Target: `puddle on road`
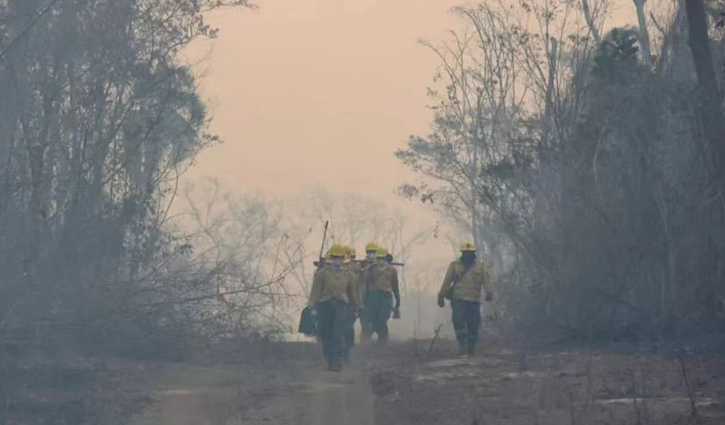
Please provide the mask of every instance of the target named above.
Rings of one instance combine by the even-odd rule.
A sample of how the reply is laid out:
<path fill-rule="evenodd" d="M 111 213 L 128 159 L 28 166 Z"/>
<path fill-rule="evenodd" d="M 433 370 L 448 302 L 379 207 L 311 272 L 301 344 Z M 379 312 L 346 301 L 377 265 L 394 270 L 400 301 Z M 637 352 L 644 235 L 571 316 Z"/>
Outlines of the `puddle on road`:
<path fill-rule="evenodd" d="M 467 368 L 458 368 L 444 371 L 418 374 L 413 377 L 415 382 L 439 382 L 459 379 L 474 378 L 480 378 L 484 375 L 479 369 Z M 526 378 L 543 378 L 550 375 L 544 373 L 524 371 L 525 372 L 509 372 L 495 375 L 494 379 L 503 379 L 508 380 Z"/>
<path fill-rule="evenodd" d="M 342 389 L 350 386 L 350 384 L 339 383 L 331 382 L 326 382 L 314 381 L 308 383 L 303 390 L 304 392 L 311 393 L 324 392 L 334 390 L 342 390 Z"/>
<path fill-rule="evenodd" d="M 509 372 L 501 374 L 500 376 L 505 379 L 533 378 L 545 378 L 551 375 L 546 373 L 541 372 L 529 371 L 523 371 L 521 372 Z"/>
<path fill-rule="evenodd" d="M 205 388 L 179 388 L 163 390 L 159 391 L 157 394 L 165 396 L 184 396 L 204 394 L 223 394 L 232 392 L 232 390 L 228 388 L 221 388 L 207 387 Z"/>
<path fill-rule="evenodd" d="M 447 359 L 435 361 L 418 366 L 425 369 L 446 368 L 465 366 L 482 366 L 495 367 L 502 362 L 498 360 L 489 358 L 469 358 L 466 357 L 462 358 Z"/>
<path fill-rule="evenodd" d="M 543 378 L 551 375 L 545 373 L 532 371 L 511 372 L 497 371 L 503 361 L 493 358 L 455 358 L 435 361 L 419 366 L 419 372 L 412 377 L 415 382 L 428 382 L 433 383 L 464 378 L 478 378 L 482 377 L 485 371 L 488 375 L 493 375 L 494 379 L 503 379 L 508 380 L 526 378 Z"/>
<path fill-rule="evenodd" d="M 638 402 L 643 402 L 643 401 L 667 404 L 685 404 L 689 405 L 690 401 L 687 397 L 637 397 Z M 605 405 L 612 404 L 633 404 L 633 400 L 632 396 L 627 398 L 597 399 L 596 403 Z M 718 402 L 711 398 L 701 398 L 696 401 L 697 407 L 719 406 Z"/>

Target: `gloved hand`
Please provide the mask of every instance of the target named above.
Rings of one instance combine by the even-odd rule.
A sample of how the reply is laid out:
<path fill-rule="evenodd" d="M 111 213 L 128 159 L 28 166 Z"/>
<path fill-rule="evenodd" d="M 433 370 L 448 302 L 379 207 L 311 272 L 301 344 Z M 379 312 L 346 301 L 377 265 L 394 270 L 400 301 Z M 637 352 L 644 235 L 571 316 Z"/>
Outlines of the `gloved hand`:
<path fill-rule="evenodd" d="M 485 301 L 489 302 L 493 300 L 493 294 L 491 292 L 487 292 L 485 296 Z"/>
<path fill-rule="evenodd" d="M 445 301 L 443 297 L 438 297 L 438 306 L 442 308 L 446 307 L 445 306 Z"/>
<path fill-rule="evenodd" d="M 317 315 L 317 310 L 313 308 L 312 308 L 310 312 L 310 315 L 314 317 L 318 316 Z"/>
<path fill-rule="evenodd" d="M 398 307 L 397 307 L 393 310 L 393 314 L 392 318 L 395 319 L 400 319 L 401 317 L 400 311 Z"/>

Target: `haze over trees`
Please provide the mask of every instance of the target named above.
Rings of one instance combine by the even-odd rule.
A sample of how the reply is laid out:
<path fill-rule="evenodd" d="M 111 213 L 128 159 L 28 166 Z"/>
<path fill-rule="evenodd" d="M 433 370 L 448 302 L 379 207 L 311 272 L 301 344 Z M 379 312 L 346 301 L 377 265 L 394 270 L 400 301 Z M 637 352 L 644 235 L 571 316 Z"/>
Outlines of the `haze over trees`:
<path fill-rule="evenodd" d="M 194 304 L 182 300 L 209 293 L 215 284 L 201 275 L 175 276 L 175 263 L 187 255 L 188 243 L 165 228 L 170 202 L 175 198 L 177 180 L 199 151 L 218 139 L 208 132 L 209 116 L 197 92 L 192 72 L 179 58 L 179 51 L 198 37 L 215 37 L 216 31 L 205 23 L 203 13 L 222 6 L 247 6 L 246 0 L 203 0 L 157 1 L 135 0 L 11 0 L 0 2 L 0 267 L 4 271 L 0 291 L 0 336 L 14 335 L 36 341 L 88 344 L 96 348 L 104 344 L 132 351 L 164 347 L 158 344 L 188 330 L 186 321 Z"/>
<path fill-rule="evenodd" d="M 452 33 L 447 43 L 422 42 L 440 58 L 441 66 L 429 91 L 434 118 L 429 134 L 411 137 L 407 148 L 397 151 L 398 158 L 421 177 L 418 183 L 401 186 L 401 192 L 437 209 L 454 224 L 470 231 L 493 266 L 508 321 L 527 330 L 588 339 L 658 340 L 722 331 L 724 320 L 725 219 L 723 198 L 723 147 L 721 83 L 724 69 L 721 53 L 725 44 L 718 5 L 695 0 L 656 6 L 635 1 L 639 27 L 611 28 L 607 23 L 608 0 L 574 2 L 522 2 L 514 8 L 497 2 L 455 9 L 466 24 L 466 30 Z"/>
<path fill-rule="evenodd" d="M 429 242 L 455 246 L 470 235 L 493 270 L 496 299 L 483 310 L 496 323 L 484 329 L 532 340 L 669 342 L 724 333 L 725 321 L 725 133 L 722 98 L 725 75 L 725 5 L 711 0 L 633 0 L 634 27 L 613 27 L 608 20 L 612 0 L 492 1 L 453 9 L 463 26 L 446 39 L 421 41 L 441 63 L 428 90 L 432 119 L 429 133 L 414 135 L 395 154 L 419 179 L 399 187 L 400 193 L 441 214 L 442 223 L 421 223 L 376 198 L 316 189 L 285 197 L 233 193 L 212 180 L 180 186 L 180 178 L 201 151 L 219 142 L 192 69 L 181 52 L 196 39 L 218 36 L 203 18 L 207 12 L 224 7 L 254 8 L 247 0 L 0 0 L 0 401 L 0 423 L 124 423 L 148 405 L 147 388 L 127 390 L 122 384 L 148 379 L 144 361 L 197 360 L 213 351 L 225 362 L 285 339 L 306 301 L 325 220 L 331 221 L 327 243 L 353 244 L 359 251 L 369 240 L 382 244 L 407 267 L 400 270 L 404 336 L 431 338 L 435 324 L 448 320 L 434 298 L 448 259 L 422 259 L 419 249 Z M 518 373 L 526 361 L 504 352 L 497 354 L 507 368 L 453 376 L 446 388 L 436 379 L 405 386 L 387 370 L 369 371 L 380 395 L 397 401 L 374 407 L 409 413 L 398 406 L 414 406 L 417 414 L 436 421 L 440 406 L 421 402 L 419 385 L 429 385 L 430 402 L 449 396 L 451 411 L 468 402 L 488 407 L 456 389 L 537 376 Z M 701 376 L 717 383 L 712 360 L 698 364 L 692 376 L 682 355 L 676 369 L 662 357 L 651 373 L 671 372 L 662 382 L 684 382 L 694 419 Z M 551 404 L 569 409 L 575 424 L 575 400 L 567 379 L 587 380 L 586 408 L 593 399 L 593 351 L 575 374 L 549 373 L 561 365 L 544 361 L 542 378 L 568 385 Z M 296 409 L 310 393 L 333 413 L 339 406 L 318 395 L 343 387 L 319 385 L 312 391 L 297 390 L 279 370 L 305 374 L 304 344 L 285 344 L 297 358 L 270 372 L 287 393 L 296 392 Z M 252 403 L 209 409 L 222 417 L 266 401 L 271 387 L 245 381 L 239 384 Z M 610 401 L 631 396 L 640 424 L 638 399 L 649 392 L 630 369 L 632 390 L 620 395 L 623 380 L 615 369 Z M 519 379 L 520 392 L 538 403 L 560 390 Z M 199 391 L 220 398 L 231 385 L 224 369 Z M 417 365 L 404 356 L 386 366 L 418 376 Z M 504 395 L 485 399 L 489 403 L 510 402 L 512 411 L 524 405 Z M 432 352 L 438 333 L 429 345 L 415 343 L 415 355 Z M 604 355 L 598 368 L 610 367 Z M 224 391 L 207 391 L 224 384 Z"/>
<path fill-rule="evenodd" d="M 545 326 L 578 337 L 666 338 L 681 332 L 720 330 L 723 318 L 723 255 L 721 90 L 723 37 L 717 5 L 691 0 L 671 7 L 635 2 L 638 27 L 612 28 L 607 24 L 608 0 L 581 3 L 548 1 L 506 6 L 496 3 L 454 9 L 465 25 L 446 42 L 422 41 L 442 62 L 429 90 L 434 118 L 430 134 L 415 136 L 396 155 L 422 178 L 417 184 L 401 186 L 401 191 L 444 214 L 454 232 L 470 233 L 494 267 L 503 315 L 519 327 Z M 438 230 L 410 227 L 401 216 L 367 200 L 322 193 L 276 205 L 262 199 L 222 197 L 220 187 L 203 187 L 196 198 L 177 189 L 178 178 L 200 150 L 218 141 L 208 130 L 210 119 L 188 67 L 178 55 L 194 39 L 218 34 L 204 22 L 203 13 L 222 6 L 251 7 L 244 1 L 121 1 L 19 0 L 0 3 L 0 218 L 0 261 L 5 277 L 0 285 L 0 329 L 40 341 L 55 339 L 99 346 L 152 347 L 149 341 L 187 340 L 191 334 L 218 335 L 280 332 L 280 308 L 291 298 L 286 275 L 302 288 L 309 284 L 310 225 L 331 218 L 333 238 L 360 246 L 370 238 L 388 246 L 401 261 Z M 170 204 L 181 197 L 188 201 L 191 231 L 170 221 Z"/>
<path fill-rule="evenodd" d="M 608 1 L 544 2 L 508 6 L 492 3 L 454 9 L 466 26 L 446 42 L 422 41 L 442 62 L 429 91 L 434 118 L 430 134 L 416 136 L 396 155 L 422 178 L 418 184 L 402 186 L 402 192 L 442 212 L 455 231 L 472 234 L 487 260 L 493 264 L 505 317 L 523 328 L 545 326 L 575 337 L 664 338 L 684 332 L 721 330 L 723 293 L 722 134 L 721 97 L 723 36 L 718 5 L 692 0 L 667 8 L 636 1 L 637 27 L 610 28 L 606 21 Z M 388 246 L 400 260 L 406 260 L 413 247 L 431 237 L 435 229 L 411 229 L 402 217 L 360 199 L 314 192 L 295 206 L 271 205 L 260 199 L 215 198 L 220 188 L 204 188 L 202 197 L 188 198 L 193 232 L 170 223 L 170 203 L 179 198 L 177 180 L 199 151 L 217 141 L 190 71 L 178 55 L 195 38 L 217 36 L 202 18 L 205 11 L 224 6 L 250 7 L 245 1 L 120 1 L 20 0 L 0 3 L 0 255 L 4 278 L 0 286 L 0 326 L 6 332 L 41 341 L 56 339 L 94 346 L 153 347 L 150 341 L 186 340 L 190 334 L 219 335 L 279 332 L 279 308 L 292 296 L 283 277 L 290 276 L 303 288 L 309 283 L 309 223 L 332 219 L 332 237 L 360 246 L 371 238 Z"/>

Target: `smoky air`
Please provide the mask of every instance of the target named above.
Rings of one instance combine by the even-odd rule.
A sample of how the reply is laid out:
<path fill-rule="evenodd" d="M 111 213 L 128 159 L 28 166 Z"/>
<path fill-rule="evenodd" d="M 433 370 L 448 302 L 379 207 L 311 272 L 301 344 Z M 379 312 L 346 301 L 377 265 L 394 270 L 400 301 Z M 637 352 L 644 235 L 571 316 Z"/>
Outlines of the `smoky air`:
<path fill-rule="evenodd" d="M 241 425 L 563 424 L 712 425 L 725 423 L 725 114 L 723 110 L 725 5 L 705 0 L 497 0 L 493 1 L 427 0 L 0 0 L 0 424 Z"/>

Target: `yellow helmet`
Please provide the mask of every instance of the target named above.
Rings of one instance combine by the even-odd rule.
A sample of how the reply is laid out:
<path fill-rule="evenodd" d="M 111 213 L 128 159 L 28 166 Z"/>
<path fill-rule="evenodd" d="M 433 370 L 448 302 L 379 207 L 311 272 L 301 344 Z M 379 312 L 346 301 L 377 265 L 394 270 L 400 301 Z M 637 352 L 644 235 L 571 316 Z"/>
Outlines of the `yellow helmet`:
<path fill-rule="evenodd" d="M 356 257 L 356 249 L 352 246 L 348 246 L 346 247 L 347 253 L 347 255 L 350 257 Z"/>
<path fill-rule="evenodd" d="M 388 250 L 382 247 L 379 247 L 376 251 L 375 257 L 378 258 L 385 258 L 388 254 L 389 253 Z"/>
<path fill-rule="evenodd" d="M 464 243 L 463 243 L 460 250 L 462 251 L 460 252 L 475 252 L 477 251 L 475 246 L 473 242 L 468 241 Z"/>
<path fill-rule="evenodd" d="M 329 251 L 329 256 L 332 257 L 340 257 L 345 258 L 346 256 L 346 250 L 344 246 L 339 244 L 333 244 Z"/>
<path fill-rule="evenodd" d="M 374 242 L 369 242 L 366 246 L 365 248 L 366 252 L 377 251 L 378 247 L 376 243 Z"/>

